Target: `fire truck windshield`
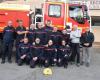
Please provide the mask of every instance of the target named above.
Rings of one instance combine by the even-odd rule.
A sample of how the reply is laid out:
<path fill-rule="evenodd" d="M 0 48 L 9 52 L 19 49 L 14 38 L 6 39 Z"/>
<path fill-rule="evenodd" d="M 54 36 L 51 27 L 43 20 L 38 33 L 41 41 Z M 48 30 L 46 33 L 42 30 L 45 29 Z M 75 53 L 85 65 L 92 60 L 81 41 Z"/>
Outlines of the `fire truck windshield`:
<path fill-rule="evenodd" d="M 81 24 L 85 23 L 84 22 L 84 16 L 82 6 L 69 6 L 69 16 L 76 21 Z"/>
<path fill-rule="evenodd" d="M 52 17 L 60 17 L 61 15 L 61 6 L 59 5 L 51 4 L 49 7 L 49 16 Z"/>

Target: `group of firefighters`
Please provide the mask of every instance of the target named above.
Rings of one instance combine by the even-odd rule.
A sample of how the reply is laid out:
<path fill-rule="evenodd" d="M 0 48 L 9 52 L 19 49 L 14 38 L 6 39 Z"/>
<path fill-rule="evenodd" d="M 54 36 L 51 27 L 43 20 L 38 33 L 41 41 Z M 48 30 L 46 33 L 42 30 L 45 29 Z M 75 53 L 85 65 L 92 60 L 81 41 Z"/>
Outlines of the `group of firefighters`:
<path fill-rule="evenodd" d="M 25 30 L 27 29 L 23 26 L 23 21 L 21 20 L 19 20 L 18 24 L 18 28 L 17 26 L 16 29 L 13 27 L 13 23 L 12 21 L 8 21 L 8 25 L 4 28 L 3 35 L 3 47 L 2 58 L 2 62 L 0 63 L 4 64 L 6 61 L 6 56 L 7 58 L 9 63 L 12 63 L 11 56 L 12 58 L 12 52 L 14 43 L 15 41 L 16 51 L 16 62 L 19 66 L 23 65 L 23 63 L 29 64 L 31 68 L 34 68 L 36 65 L 43 66 L 47 67 L 56 65 L 60 67 L 61 66 L 65 66 L 63 67 L 67 68 L 69 62 L 74 63 L 76 60 L 76 65 L 79 66 L 80 66 L 80 45 L 82 46 L 83 50 L 83 55 L 81 64 L 86 64 L 86 66 L 89 66 L 90 62 L 90 55 L 89 51 L 92 46 L 92 44 L 94 40 L 94 36 L 92 32 L 91 33 L 89 28 L 86 28 L 86 32 L 82 34 L 81 34 L 80 30 L 79 30 L 77 25 L 74 25 L 72 31 L 66 30 L 67 29 L 60 31 L 56 28 L 58 27 L 53 27 L 51 26 L 51 22 L 52 21 L 48 20 L 45 26 L 41 22 L 37 24 L 37 27 L 33 24 L 30 25 L 29 29 Z M 16 39 L 15 37 L 16 34 Z"/>

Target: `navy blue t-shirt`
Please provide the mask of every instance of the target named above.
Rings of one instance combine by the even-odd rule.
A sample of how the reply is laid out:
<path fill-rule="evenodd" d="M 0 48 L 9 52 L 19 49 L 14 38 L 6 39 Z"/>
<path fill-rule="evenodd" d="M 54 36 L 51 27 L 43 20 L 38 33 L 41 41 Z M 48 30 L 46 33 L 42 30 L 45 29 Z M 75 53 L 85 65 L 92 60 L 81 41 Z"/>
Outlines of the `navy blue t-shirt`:
<path fill-rule="evenodd" d="M 23 32 L 21 31 L 26 31 L 26 28 L 22 26 L 23 27 L 18 26 L 16 29 L 16 33 L 18 31 Z M 17 34 L 17 40 L 19 41 L 24 38 L 24 35 L 26 34 L 20 34 L 22 35 Z"/>

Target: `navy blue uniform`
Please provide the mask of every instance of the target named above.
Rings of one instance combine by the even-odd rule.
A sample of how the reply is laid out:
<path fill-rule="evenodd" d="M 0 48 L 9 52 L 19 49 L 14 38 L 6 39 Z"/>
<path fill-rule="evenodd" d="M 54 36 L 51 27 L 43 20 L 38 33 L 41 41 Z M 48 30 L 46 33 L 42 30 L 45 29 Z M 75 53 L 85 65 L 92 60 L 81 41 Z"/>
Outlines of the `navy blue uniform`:
<path fill-rule="evenodd" d="M 52 40 L 54 44 L 56 47 L 57 48 L 59 48 L 59 46 L 61 42 L 62 39 L 61 38 L 62 36 L 60 32 L 58 31 L 56 32 L 49 32 L 48 35 L 48 40 Z"/>
<path fill-rule="evenodd" d="M 24 38 L 25 34 L 20 34 L 22 35 L 17 34 L 16 45 L 16 62 L 18 62 L 18 57 L 19 59 L 18 54 L 18 47 L 21 42 L 22 44 L 21 40 Z M 26 31 L 26 28 L 22 26 L 23 27 L 18 26 L 16 29 L 16 34 L 18 31 L 23 32 L 21 31 Z"/>
<path fill-rule="evenodd" d="M 25 34 L 20 34 L 22 35 L 17 34 L 16 45 L 19 45 L 21 40 L 24 38 Z M 26 31 L 26 28 L 22 26 L 23 27 L 18 26 L 16 29 L 16 32 L 21 31 L 19 32 Z"/>
<path fill-rule="evenodd" d="M 62 34 L 62 40 L 65 40 L 66 41 L 66 45 L 69 44 L 70 44 L 70 34 Z"/>
<path fill-rule="evenodd" d="M 53 44 L 52 46 L 49 46 L 45 48 L 44 58 L 45 60 L 45 67 L 48 67 L 55 64 L 57 62 L 53 60 L 57 58 L 56 52 L 56 48 Z"/>
<path fill-rule="evenodd" d="M 31 58 L 30 67 L 33 68 L 34 68 L 37 63 L 41 66 L 43 65 L 43 58 L 44 50 L 44 46 L 40 44 L 34 44 L 36 45 L 32 45 L 31 48 Z M 37 60 L 35 61 L 32 59 L 34 58 L 37 57 Z"/>
<path fill-rule="evenodd" d="M 54 29 L 50 26 L 47 26 L 47 24 L 44 28 L 46 32 L 52 31 Z"/>
<path fill-rule="evenodd" d="M 29 42 L 32 44 L 35 40 L 36 36 L 35 33 L 36 35 L 36 30 L 34 29 L 35 30 L 30 29 L 28 34 Z"/>
<path fill-rule="evenodd" d="M 29 64 L 31 58 L 30 57 L 30 44 L 28 42 L 27 44 L 21 43 L 19 46 L 18 50 L 18 54 L 19 58 L 18 61 L 18 65 L 22 65 L 23 62 L 25 62 Z M 24 59 L 22 59 L 20 58 L 24 55 L 26 55 Z"/>
<path fill-rule="evenodd" d="M 68 64 L 70 53 L 70 47 L 64 46 L 60 46 L 58 50 L 57 57 L 57 61 L 58 59 L 57 64 L 59 66 L 63 66 L 61 65 L 67 66 Z"/>
<path fill-rule="evenodd" d="M 8 61 L 12 60 L 11 59 L 12 49 L 13 48 L 14 36 L 15 30 L 13 26 L 8 26 L 4 28 L 3 33 L 3 49 L 2 60 L 6 61 L 5 60 L 6 54 L 8 57 Z"/>
<path fill-rule="evenodd" d="M 36 32 L 36 38 L 39 38 L 40 40 L 40 44 L 45 45 L 47 41 L 47 33 L 44 28 L 40 29 L 37 29 Z"/>

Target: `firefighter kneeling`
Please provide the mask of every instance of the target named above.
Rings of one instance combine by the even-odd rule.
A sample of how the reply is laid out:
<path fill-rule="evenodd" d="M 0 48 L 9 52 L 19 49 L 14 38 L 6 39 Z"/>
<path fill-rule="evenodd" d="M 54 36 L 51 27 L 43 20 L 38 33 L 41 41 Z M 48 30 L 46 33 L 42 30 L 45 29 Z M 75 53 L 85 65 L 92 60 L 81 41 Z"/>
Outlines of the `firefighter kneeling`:
<path fill-rule="evenodd" d="M 20 66 L 25 62 L 27 64 L 29 64 L 30 60 L 30 44 L 28 42 L 28 38 L 24 38 L 24 42 L 19 45 L 18 52 L 19 59 L 18 60 L 18 65 Z"/>
<path fill-rule="evenodd" d="M 31 56 L 30 67 L 33 68 L 37 65 L 35 64 L 39 64 L 40 67 L 42 67 L 43 63 L 44 60 L 43 60 L 44 46 L 40 44 L 40 40 L 41 39 L 37 38 L 35 39 L 35 43 L 32 44 L 31 49 Z"/>
<path fill-rule="evenodd" d="M 18 65 L 20 66 L 25 62 L 26 64 L 30 64 L 30 67 L 33 68 L 38 64 L 41 68 L 43 66 L 47 67 L 54 66 L 56 65 L 60 67 L 61 66 L 65 66 L 63 67 L 67 68 L 69 59 L 70 51 L 70 47 L 67 45 L 66 47 L 66 41 L 64 40 L 61 41 L 61 45 L 60 45 L 58 50 L 55 45 L 54 45 L 52 40 L 49 40 L 47 45 L 45 46 L 40 44 L 40 39 L 38 38 L 35 39 L 35 43 L 34 41 L 33 44 L 31 44 L 28 42 L 28 38 L 24 38 L 24 42 L 19 45 L 18 52 L 19 59 L 18 61 Z"/>
<path fill-rule="evenodd" d="M 62 40 L 62 45 L 59 47 L 57 55 L 57 64 L 60 68 L 60 66 L 64 66 L 64 68 L 67 68 L 70 54 L 70 47 L 67 45 L 66 44 L 65 40 Z"/>
<path fill-rule="evenodd" d="M 57 59 L 56 58 L 56 54 L 57 50 L 55 46 L 54 45 L 52 40 L 49 40 L 48 43 L 47 47 L 45 48 L 44 59 L 45 57 L 45 62 L 44 66 L 46 67 L 53 66 L 56 64 Z"/>

